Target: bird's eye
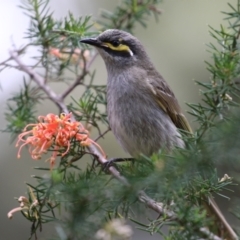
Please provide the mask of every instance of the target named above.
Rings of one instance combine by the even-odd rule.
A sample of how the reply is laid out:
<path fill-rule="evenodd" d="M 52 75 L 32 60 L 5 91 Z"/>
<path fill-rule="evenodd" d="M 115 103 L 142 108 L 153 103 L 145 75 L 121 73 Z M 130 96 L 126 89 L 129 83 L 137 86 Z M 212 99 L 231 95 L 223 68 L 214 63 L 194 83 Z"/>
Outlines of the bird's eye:
<path fill-rule="evenodd" d="M 120 41 L 118 40 L 114 40 L 110 43 L 115 47 L 118 47 L 120 45 Z"/>

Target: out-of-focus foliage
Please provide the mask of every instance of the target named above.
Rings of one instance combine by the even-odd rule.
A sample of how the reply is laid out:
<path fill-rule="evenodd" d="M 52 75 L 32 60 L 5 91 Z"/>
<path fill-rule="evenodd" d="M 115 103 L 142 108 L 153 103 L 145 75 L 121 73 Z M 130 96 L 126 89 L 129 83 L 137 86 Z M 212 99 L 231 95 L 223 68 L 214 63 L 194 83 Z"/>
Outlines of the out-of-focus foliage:
<path fill-rule="evenodd" d="M 5 116 L 8 123 L 5 130 L 4 131 L 11 133 L 13 141 L 16 135 L 17 134 L 21 133 L 24 127 L 30 122 L 34 122 L 36 121 L 35 114 L 36 113 L 35 108 L 37 103 L 39 103 L 39 98 L 41 97 L 41 93 L 39 93 L 35 87 L 31 86 L 31 84 L 27 84 L 25 80 L 24 81 L 24 87 L 19 93 L 14 95 L 12 98 L 8 99 L 7 110 L 6 108 Z"/>

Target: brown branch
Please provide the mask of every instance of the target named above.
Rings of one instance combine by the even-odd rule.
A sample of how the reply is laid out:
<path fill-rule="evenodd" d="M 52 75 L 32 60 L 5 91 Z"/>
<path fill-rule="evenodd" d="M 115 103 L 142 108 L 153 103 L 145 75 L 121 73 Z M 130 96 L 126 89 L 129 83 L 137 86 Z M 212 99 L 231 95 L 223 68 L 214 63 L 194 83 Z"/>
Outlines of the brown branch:
<path fill-rule="evenodd" d="M 68 113 L 68 110 L 66 106 L 63 101 L 63 98 L 56 94 L 48 85 L 44 84 L 44 79 L 38 74 L 24 64 L 19 58 L 17 51 L 10 51 L 10 55 L 15 62 L 19 65 L 19 69 L 28 74 L 39 87 L 43 90 L 50 100 L 52 100 L 63 112 Z M 149 208 L 153 210 L 162 216 L 163 215 L 167 216 L 171 220 L 177 220 L 176 214 L 165 207 L 163 203 L 159 203 L 152 199 L 143 191 L 138 191 L 138 200 L 143 203 Z M 98 149 L 95 145 L 92 144 L 87 147 L 89 152 L 95 156 L 96 156 L 98 162 L 103 165 L 109 161 L 100 153 Z M 125 177 L 120 174 L 114 166 L 110 166 L 108 169 L 112 176 L 118 180 L 127 187 L 131 186 Z M 202 228 L 198 230 L 209 238 L 207 239 L 216 240 L 224 240 L 220 238 L 212 233 L 206 228 Z"/>
<path fill-rule="evenodd" d="M 206 228 L 200 228 L 200 232 L 204 234 L 204 235 L 208 237 L 207 239 L 210 240 L 223 240 L 223 239 L 217 236 L 212 233 Z M 204 239 L 198 239 L 201 240 L 206 240 Z"/>
<path fill-rule="evenodd" d="M 60 100 L 59 96 L 47 85 L 44 83 L 44 79 L 38 74 L 30 68 L 23 64 L 19 58 L 19 57 L 16 51 L 10 51 L 10 55 L 15 62 L 19 65 L 19 69 L 28 74 L 43 91 L 48 97 L 51 100 L 64 112 L 68 112 L 68 110 L 65 104 L 61 101 Z"/>

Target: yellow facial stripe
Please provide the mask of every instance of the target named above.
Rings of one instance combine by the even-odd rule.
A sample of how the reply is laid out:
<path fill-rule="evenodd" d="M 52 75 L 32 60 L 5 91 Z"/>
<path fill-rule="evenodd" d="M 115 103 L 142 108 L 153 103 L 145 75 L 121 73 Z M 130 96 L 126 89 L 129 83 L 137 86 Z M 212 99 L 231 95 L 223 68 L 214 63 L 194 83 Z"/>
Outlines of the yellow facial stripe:
<path fill-rule="evenodd" d="M 128 51 L 132 57 L 133 54 L 131 50 L 127 45 L 121 44 L 119 46 L 115 47 L 110 43 L 106 42 L 105 41 L 102 45 L 111 49 L 115 51 Z"/>

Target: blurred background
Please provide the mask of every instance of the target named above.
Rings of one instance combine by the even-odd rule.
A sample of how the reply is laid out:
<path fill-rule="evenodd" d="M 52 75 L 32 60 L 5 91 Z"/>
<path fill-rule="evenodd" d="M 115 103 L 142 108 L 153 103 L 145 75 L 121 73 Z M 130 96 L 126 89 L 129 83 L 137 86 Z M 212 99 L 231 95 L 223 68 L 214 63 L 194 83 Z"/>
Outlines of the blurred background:
<path fill-rule="evenodd" d="M 199 91 L 194 83 L 194 80 L 203 81 L 208 81 L 210 75 L 207 71 L 204 61 L 211 61 L 210 56 L 207 52 L 206 44 L 215 41 L 210 37 L 208 25 L 218 29 L 225 16 L 220 12 L 229 10 L 227 3 L 229 1 L 234 5 L 236 1 L 224 0 L 165 0 L 158 6 L 162 11 L 157 24 L 153 17 L 151 17 L 146 30 L 140 26 L 136 28 L 134 33 L 140 40 L 143 44 L 157 68 L 168 82 L 175 93 L 183 109 L 187 110 L 186 102 L 198 102 L 200 98 Z M 33 168 L 35 166 L 45 165 L 43 161 L 35 162 L 26 155 L 22 155 L 21 159 L 17 159 L 17 150 L 14 143 L 10 143 L 10 136 L 6 133 L 0 133 L 0 188 L 1 192 L 0 221 L 0 239 L 6 240 L 21 239 L 27 239 L 30 231 L 30 224 L 22 217 L 20 213 L 14 215 L 12 220 L 7 219 L 7 212 L 18 205 L 17 201 L 13 198 L 25 195 L 26 189 L 25 182 L 35 183 L 30 176 L 37 173 Z M 24 37 L 24 33 L 29 23 L 27 16 L 24 15 L 18 6 L 22 2 L 19 0 L 0 1 L 0 29 L 1 33 L 0 48 L 0 62 L 4 61 L 9 55 L 9 51 L 15 44 L 18 48 L 28 41 Z M 100 9 L 107 9 L 112 10 L 119 1 L 105 0 L 50 0 L 50 4 L 51 8 L 54 13 L 55 18 L 63 18 L 70 10 L 75 16 L 90 15 L 97 19 Z M 6 100 L 21 88 L 22 80 L 22 73 L 9 69 L 0 73 L 0 86 L 1 84 L 0 97 L 1 102 L 0 111 L 0 129 L 4 129 L 6 124 L 4 116 L 4 112 L 6 104 Z M 126 156 L 110 132 L 105 139 L 100 142 L 105 151 L 109 157 Z M 102 60 L 99 57 L 91 68 L 97 69 L 97 73 L 96 80 L 102 83 L 106 83 L 106 71 Z M 56 230 L 54 225 L 43 226 L 43 232 L 39 235 L 39 239 L 47 239 Z M 39 113 L 44 114 L 51 112 L 56 112 L 56 108 L 51 104 L 47 104 L 39 108 Z M 150 239 L 149 234 L 136 230 L 133 239 Z M 227 211 L 227 200 L 223 200 L 221 203 Z M 77 99 L 78 93 L 77 88 L 72 95 Z M 64 89 L 64 85 L 55 91 L 60 92 Z M 159 235 L 154 235 L 151 239 L 159 239 Z M 97 135 L 93 131 L 92 138 Z M 235 219 L 228 215 L 231 221 Z M 26 63 L 31 60 L 25 59 Z"/>

